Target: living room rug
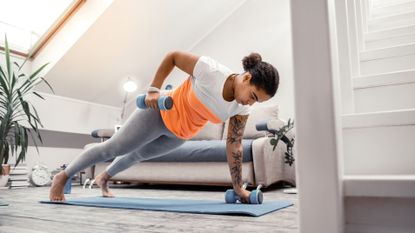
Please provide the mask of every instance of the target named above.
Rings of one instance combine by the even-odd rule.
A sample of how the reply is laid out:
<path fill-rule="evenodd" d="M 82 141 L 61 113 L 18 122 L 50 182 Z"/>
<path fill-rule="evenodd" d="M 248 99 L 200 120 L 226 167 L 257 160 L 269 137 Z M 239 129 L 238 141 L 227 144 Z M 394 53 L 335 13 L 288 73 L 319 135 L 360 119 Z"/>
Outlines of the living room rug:
<path fill-rule="evenodd" d="M 291 202 L 282 200 L 268 201 L 258 205 L 254 204 L 242 204 L 238 203 L 234 204 L 225 203 L 224 201 L 206 200 L 165 199 L 147 198 L 119 197 L 112 198 L 96 197 L 86 197 L 84 198 L 74 198 L 68 199 L 64 202 L 40 201 L 40 203 L 51 204 L 73 205 L 93 207 L 111 208 L 132 209 L 142 210 L 163 211 L 188 213 L 203 214 L 235 215 L 240 215 L 258 217 L 293 205 Z"/>

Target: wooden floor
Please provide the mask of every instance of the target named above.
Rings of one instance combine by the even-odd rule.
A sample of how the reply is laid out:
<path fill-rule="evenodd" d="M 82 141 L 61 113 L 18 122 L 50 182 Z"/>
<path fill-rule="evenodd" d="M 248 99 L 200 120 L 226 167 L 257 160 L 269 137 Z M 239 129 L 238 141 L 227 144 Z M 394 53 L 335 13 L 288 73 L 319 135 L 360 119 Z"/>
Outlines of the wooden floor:
<path fill-rule="evenodd" d="M 21 233 L 72 232 L 76 233 L 85 232 L 95 233 L 106 232 L 215 232 L 235 232 L 239 233 L 252 232 L 281 232 L 298 233 L 297 214 L 297 195 L 283 193 L 279 187 L 264 189 L 264 200 L 291 200 L 295 205 L 260 217 L 214 215 L 179 213 L 155 211 L 97 208 L 74 206 L 40 204 L 38 201 L 47 199 L 49 187 L 31 188 L 0 190 L 0 203 L 8 203 L 10 206 L 0 206 L 0 233 Z M 223 199 L 225 188 L 217 187 L 179 186 L 136 185 L 132 186 L 116 187 L 112 189 L 117 196 L 139 197 L 201 199 Z M 79 197 L 96 196 L 100 194 L 99 189 L 85 190 L 79 186 L 75 186 L 67 197 Z"/>

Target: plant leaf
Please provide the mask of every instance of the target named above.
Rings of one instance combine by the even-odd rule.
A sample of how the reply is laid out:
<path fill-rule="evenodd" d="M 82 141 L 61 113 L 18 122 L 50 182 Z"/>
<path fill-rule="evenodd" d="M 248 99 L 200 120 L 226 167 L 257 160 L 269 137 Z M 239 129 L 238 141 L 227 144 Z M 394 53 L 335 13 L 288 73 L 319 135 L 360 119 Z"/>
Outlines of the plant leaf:
<path fill-rule="evenodd" d="M 11 81 L 11 68 L 10 57 L 10 53 L 8 43 L 7 37 L 5 34 L 5 54 L 6 64 L 7 74 L 9 82 Z"/>
<path fill-rule="evenodd" d="M 2 90 L 6 93 L 9 93 L 9 88 L 7 76 L 5 74 L 1 66 L 0 67 L 0 76 L 1 74 L 0 81 L 0 86 Z"/>
<path fill-rule="evenodd" d="M 13 62 L 14 65 L 17 66 L 18 70 L 20 70 L 20 66 L 17 62 Z"/>
<path fill-rule="evenodd" d="M 36 92 L 32 92 L 33 94 L 44 100 L 45 100 L 43 97 Z"/>
<path fill-rule="evenodd" d="M 39 73 L 40 72 L 50 63 L 47 63 L 43 65 L 39 68 L 33 73 L 29 76 L 29 78 L 30 80 L 37 76 Z"/>
<path fill-rule="evenodd" d="M 49 85 L 49 81 L 48 83 L 43 77 L 41 79 L 43 80 L 45 84 L 49 87 L 53 94 L 55 94 L 54 90 L 50 84 Z"/>

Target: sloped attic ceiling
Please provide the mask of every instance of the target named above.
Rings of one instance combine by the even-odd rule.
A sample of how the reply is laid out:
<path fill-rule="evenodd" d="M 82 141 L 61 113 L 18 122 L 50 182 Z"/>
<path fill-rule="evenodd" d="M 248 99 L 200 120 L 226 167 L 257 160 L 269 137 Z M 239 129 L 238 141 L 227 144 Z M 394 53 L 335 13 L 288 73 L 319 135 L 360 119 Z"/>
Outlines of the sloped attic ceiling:
<path fill-rule="evenodd" d="M 55 65 L 48 72 L 45 77 L 53 87 L 56 95 L 112 106 L 120 107 L 123 98 L 122 83 L 128 75 L 134 76 L 142 90 L 150 83 L 161 60 L 168 51 L 175 50 L 189 50 L 202 39 L 244 2 L 239 0 L 211 0 L 207 1 L 189 0 L 115 0 L 108 8 Z M 40 86 L 38 90 L 44 92 L 51 92 L 44 86 Z"/>

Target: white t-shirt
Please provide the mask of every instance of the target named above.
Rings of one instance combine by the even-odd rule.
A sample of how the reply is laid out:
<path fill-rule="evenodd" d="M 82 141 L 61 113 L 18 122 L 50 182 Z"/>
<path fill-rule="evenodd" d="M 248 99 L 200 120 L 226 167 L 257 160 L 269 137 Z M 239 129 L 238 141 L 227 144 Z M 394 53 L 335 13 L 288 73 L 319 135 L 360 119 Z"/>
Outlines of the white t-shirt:
<path fill-rule="evenodd" d="M 247 115 L 250 113 L 250 109 L 249 105 L 243 105 L 238 103 L 234 100 L 230 102 L 226 101 L 223 97 L 223 91 L 224 85 L 228 77 L 234 73 L 227 67 L 221 64 L 215 60 L 209 57 L 201 56 L 194 67 L 192 81 L 194 92 L 201 102 L 207 107 L 218 117 L 223 121 L 225 121 L 229 118 L 235 115 Z"/>
<path fill-rule="evenodd" d="M 193 76 L 190 77 L 177 88 L 166 94 L 172 97 L 174 103 L 173 108 L 168 111 L 160 111 L 161 115 L 166 127 L 179 138 L 188 139 L 195 135 L 205 126 L 208 121 L 215 123 L 220 123 L 225 121 L 235 115 L 249 115 L 249 105 L 242 105 L 234 101 L 229 102 L 223 99 L 223 90 L 225 82 L 232 73 L 230 69 L 222 65 L 216 61 L 210 58 L 202 56 L 197 62 L 193 71 Z"/>

